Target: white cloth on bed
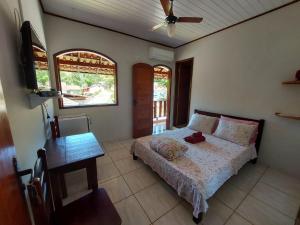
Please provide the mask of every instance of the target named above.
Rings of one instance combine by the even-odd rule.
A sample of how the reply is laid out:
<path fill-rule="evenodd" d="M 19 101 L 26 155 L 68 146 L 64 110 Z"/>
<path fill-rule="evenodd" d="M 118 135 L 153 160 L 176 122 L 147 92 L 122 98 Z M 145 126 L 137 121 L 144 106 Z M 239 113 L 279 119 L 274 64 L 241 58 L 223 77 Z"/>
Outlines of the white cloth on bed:
<path fill-rule="evenodd" d="M 192 204 L 194 209 L 193 214 L 196 218 L 200 212 L 206 212 L 208 208 L 206 200 L 214 194 L 223 184 L 227 180 L 233 175 L 237 173 L 240 168 L 248 161 L 257 157 L 254 145 L 248 146 L 241 146 L 231 142 L 209 135 L 204 135 L 207 141 L 196 144 L 190 144 L 185 142 L 183 138 L 190 135 L 196 131 L 187 128 L 183 128 L 166 132 L 159 135 L 143 137 L 135 140 L 132 146 L 132 151 L 156 172 L 170 185 L 177 191 L 178 195 L 182 197 Z M 149 143 L 153 137 L 162 136 L 173 138 L 183 143 L 188 146 L 188 150 L 183 156 L 172 161 L 167 160 L 150 148 Z"/>
<path fill-rule="evenodd" d="M 187 151 L 188 147 L 180 142 L 172 138 L 166 137 L 155 137 L 157 138 L 153 138 L 150 142 L 150 147 L 155 151 L 161 155 L 168 160 L 171 161 L 179 157 L 183 156 L 186 151 Z"/>

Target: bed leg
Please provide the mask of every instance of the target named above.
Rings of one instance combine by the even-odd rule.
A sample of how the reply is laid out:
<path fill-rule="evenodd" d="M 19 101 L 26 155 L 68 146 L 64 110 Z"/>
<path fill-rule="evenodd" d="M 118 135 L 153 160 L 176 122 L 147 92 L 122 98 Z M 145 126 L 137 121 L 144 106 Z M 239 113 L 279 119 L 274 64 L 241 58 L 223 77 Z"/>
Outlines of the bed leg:
<path fill-rule="evenodd" d="M 203 219 L 204 215 L 203 211 L 202 213 L 199 213 L 198 218 L 194 216 L 193 217 L 193 221 L 197 224 L 201 223 Z"/>
<path fill-rule="evenodd" d="M 257 162 L 257 158 L 253 159 L 251 161 L 252 164 L 256 164 Z"/>
<path fill-rule="evenodd" d="M 133 152 L 133 160 L 137 160 L 138 158 Z"/>

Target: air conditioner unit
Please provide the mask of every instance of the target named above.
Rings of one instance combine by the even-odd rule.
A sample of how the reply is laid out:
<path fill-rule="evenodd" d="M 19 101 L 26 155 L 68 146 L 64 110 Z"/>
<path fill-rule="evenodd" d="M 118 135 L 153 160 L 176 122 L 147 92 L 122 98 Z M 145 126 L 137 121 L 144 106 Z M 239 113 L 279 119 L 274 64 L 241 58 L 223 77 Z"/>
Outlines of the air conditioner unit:
<path fill-rule="evenodd" d="M 174 59 L 174 51 L 167 50 L 159 48 L 154 47 L 150 47 L 149 52 L 149 57 L 150 59 L 154 59 L 163 61 L 172 62 Z"/>

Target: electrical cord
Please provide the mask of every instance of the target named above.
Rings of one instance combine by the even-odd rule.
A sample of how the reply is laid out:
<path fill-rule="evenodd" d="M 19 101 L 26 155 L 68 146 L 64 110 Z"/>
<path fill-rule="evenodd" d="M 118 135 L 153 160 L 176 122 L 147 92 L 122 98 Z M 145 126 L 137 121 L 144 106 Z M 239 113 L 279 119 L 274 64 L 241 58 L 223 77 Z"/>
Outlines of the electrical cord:
<path fill-rule="evenodd" d="M 47 115 L 47 119 L 50 119 L 50 115 L 49 115 L 46 103 L 42 103 L 42 107 L 43 106 L 45 110 Z"/>

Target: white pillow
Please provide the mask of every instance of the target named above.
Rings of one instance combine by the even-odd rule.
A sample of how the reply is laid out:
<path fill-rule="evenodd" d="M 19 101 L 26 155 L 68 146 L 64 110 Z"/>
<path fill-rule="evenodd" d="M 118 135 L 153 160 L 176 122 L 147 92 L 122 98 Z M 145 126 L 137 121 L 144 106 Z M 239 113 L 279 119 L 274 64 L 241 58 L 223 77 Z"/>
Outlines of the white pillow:
<path fill-rule="evenodd" d="M 218 121 L 218 118 L 195 113 L 192 116 L 187 127 L 196 131 L 200 131 L 207 134 L 211 134 L 216 125 Z"/>
<path fill-rule="evenodd" d="M 253 135 L 253 133 L 257 127 L 258 126 L 252 125 L 239 123 L 234 121 L 226 120 L 225 120 L 221 118 L 220 120 L 217 128 L 213 135 L 220 138 L 233 142 L 240 145 L 247 146 L 248 146 Z"/>

